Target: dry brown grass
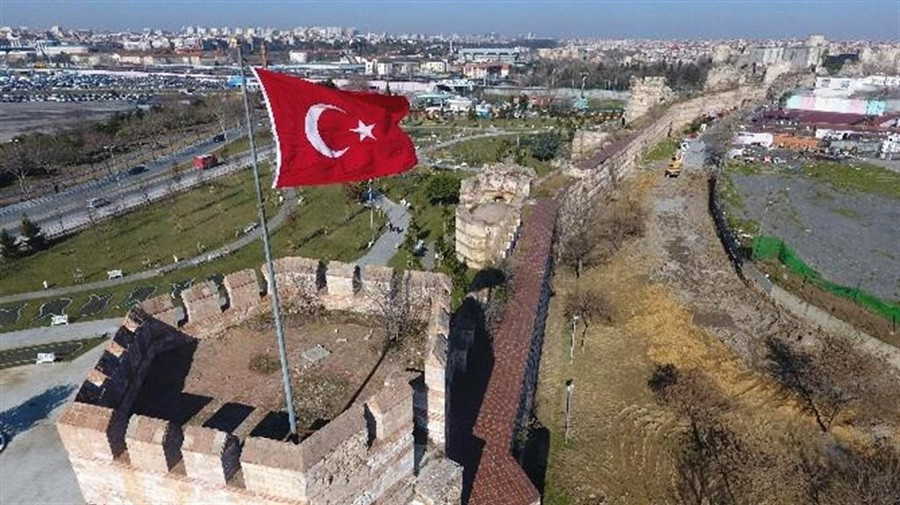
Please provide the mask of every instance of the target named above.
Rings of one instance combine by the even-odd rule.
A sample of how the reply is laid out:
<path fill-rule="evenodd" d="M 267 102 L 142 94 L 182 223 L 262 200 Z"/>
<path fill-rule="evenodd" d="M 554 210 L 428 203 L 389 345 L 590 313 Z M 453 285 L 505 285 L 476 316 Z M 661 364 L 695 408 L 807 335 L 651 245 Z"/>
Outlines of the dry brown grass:
<path fill-rule="evenodd" d="M 606 263 L 586 270 L 578 281 L 570 273 L 558 271 L 553 283 L 556 295 L 551 301 L 541 365 L 537 414 L 540 421 L 551 430 L 551 448 L 546 480 L 544 503 L 682 503 L 678 493 L 678 464 L 687 423 L 673 410 L 657 403 L 647 383 L 656 365 L 672 363 L 680 370 L 694 370 L 708 377 L 724 393 L 730 404 L 722 419 L 752 453 L 774 462 L 757 468 L 759 481 L 771 481 L 753 492 L 753 503 L 803 503 L 800 486 L 773 486 L 776 480 L 793 478 L 786 474 L 796 455 L 783 448 L 793 440 L 820 440 L 814 419 L 802 411 L 795 396 L 785 391 L 772 377 L 748 366 L 725 345 L 697 323 L 691 310 L 679 301 L 669 287 L 649 281 L 651 269 L 656 268 L 651 250 L 641 242 L 648 239 L 635 239 L 624 244 Z M 575 360 L 569 364 L 570 323 L 564 316 L 566 297 L 580 287 L 603 291 L 617 317 L 609 324 L 592 324 L 588 330 L 583 348 L 576 339 Z M 564 410 L 564 382 L 569 379 L 575 380 L 572 438 L 568 446 L 563 442 Z M 865 447 L 869 439 L 852 426 L 837 424 L 830 435 L 848 446 Z M 638 178 L 623 190 L 631 197 L 643 199 L 659 178 L 651 176 Z"/>

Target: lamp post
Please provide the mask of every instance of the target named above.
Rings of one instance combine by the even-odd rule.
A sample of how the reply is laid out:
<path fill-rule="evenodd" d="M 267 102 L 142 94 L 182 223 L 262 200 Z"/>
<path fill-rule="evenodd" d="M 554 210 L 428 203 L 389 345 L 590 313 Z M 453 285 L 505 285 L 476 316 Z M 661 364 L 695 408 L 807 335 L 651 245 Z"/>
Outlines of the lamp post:
<path fill-rule="evenodd" d="M 570 436 L 572 403 L 574 390 L 574 379 L 570 379 L 566 381 L 566 387 L 565 422 L 565 444 L 568 445 Z"/>
<path fill-rule="evenodd" d="M 572 327 L 570 341 L 569 364 L 573 363 L 574 359 L 575 335 L 576 335 L 577 323 L 580 319 L 579 315 L 574 315 L 572 319 Z"/>

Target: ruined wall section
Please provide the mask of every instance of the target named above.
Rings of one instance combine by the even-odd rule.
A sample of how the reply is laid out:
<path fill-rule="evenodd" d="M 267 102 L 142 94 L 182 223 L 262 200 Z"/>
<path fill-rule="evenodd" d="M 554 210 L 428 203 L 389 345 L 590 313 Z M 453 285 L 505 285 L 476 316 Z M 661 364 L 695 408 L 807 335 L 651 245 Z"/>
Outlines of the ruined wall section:
<path fill-rule="evenodd" d="M 301 258 L 282 258 L 275 263 L 275 275 L 286 307 L 294 303 L 316 303 L 326 310 L 345 310 L 366 315 L 381 316 L 386 307 L 402 306 L 426 325 L 425 372 L 388 377 L 384 388 L 365 404 L 348 409 L 298 445 L 254 435 L 267 413 L 257 408 L 233 434 L 197 425 L 182 425 L 132 413 L 134 402 L 155 356 L 181 345 L 218 335 L 230 327 L 271 311 L 271 297 L 264 293 L 256 272 L 249 268 L 224 277 L 222 294 L 213 283 L 201 283 L 181 292 L 186 321 L 167 295 L 155 298 L 130 311 L 93 370 L 89 372 L 74 401 L 61 414 L 57 426 L 84 495 L 89 503 L 205 502 L 236 503 L 370 503 L 405 479 L 413 482 L 414 431 L 424 434 L 438 453 L 443 452 L 446 435 L 448 369 L 447 340 L 450 330 L 450 280 L 444 275 L 421 272 L 394 272 L 391 268 L 320 262 Z M 250 434 L 239 439 L 234 433 Z"/>
<path fill-rule="evenodd" d="M 751 102 L 763 99 L 766 95 L 766 87 L 744 86 L 731 90 L 702 96 L 672 105 L 661 116 L 635 135 L 616 152 L 599 164 L 584 171 L 586 175 L 570 187 L 563 198 L 560 214 L 561 222 L 578 219 L 587 207 L 597 202 L 599 198 L 608 193 L 623 179 L 638 167 L 643 153 L 663 140 L 686 126 L 696 118 L 711 111 L 732 110 Z"/>
<path fill-rule="evenodd" d="M 456 209 L 455 220 L 455 250 L 458 258 L 474 268 L 482 268 L 506 257 L 514 245 L 517 232 L 521 224 L 521 208 L 530 195 L 532 181 L 537 177 L 533 169 L 507 164 L 488 165 L 480 174 L 461 181 L 459 204 Z"/>
<path fill-rule="evenodd" d="M 648 113 L 652 108 L 660 106 L 674 98 L 675 94 L 672 89 L 668 87 L 665 77 L 659 76 L 646 76 L 644 77 L 632 77 L 630 84 L 630 92 L 629 99 L 626 105 L 623 118 L 626 124 L 630 124 L 636 119 Z"/>

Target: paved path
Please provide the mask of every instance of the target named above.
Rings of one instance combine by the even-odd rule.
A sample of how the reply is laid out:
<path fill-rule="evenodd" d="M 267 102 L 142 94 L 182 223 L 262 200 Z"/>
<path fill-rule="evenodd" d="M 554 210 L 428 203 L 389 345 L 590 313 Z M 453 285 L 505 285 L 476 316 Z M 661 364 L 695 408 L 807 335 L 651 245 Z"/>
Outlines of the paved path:
<path fill-rule="evenodd" d="M 81 322 L 60 326 L 31 328 L 12 332 L 0 333 L 0 351 L 29 346 L 40 345 L 87 338 L 105 333 L 114 333 L 122 323 L 123 317 Z"/>
<path fill-rule="evenodd" d="M 386 265 L 396 252 L 399 247 L 404 241 L 411 218 L 407 208 L 390 200 L 384 196 L 380 196 L 377 201 L 377 207 L 384 211 L 390 223 L 399 228 L 399 231 L 388 230 L 379 236 L 372 248 L 356 262 L 361 266 L 366 265 Z"/>
<path fill-rule="evenodd" d="M 256 228 L 251 232 L 221 247 L 190 259 L 158 268 L 129 274 L 121 278 L 49 289 L 0 297 L 0 304 L 13 303 L 30 300 L 67 295 L 92 290 L 98 290 L 132 282 L 136 280 L 142 280 L 149 279 L 216 259 L 254 242 L 262 236 L 262 228 Z M 296 194 L 292 189 L 285 193 L 285 201 L 277 213 L 267 222 L 270 232 L 276 230 L 282 226 L 290 212 L 297 206 L 297 199 Z"/>
<path fill-rule="evenodd" d="M 118 279 L 108 280 L 0 297 L 0 304 L 6 304 L 51 297 L 63 296 L 91 290 L 99 290 L 139 280 L 149 279 L 206 262 L 244 247 L 260 238 L 262 230 L 258 228 L 251 232 L 219 248 L 188 260 L 158 268 L 134 273 Z M 382 195 L 377 202 L 378 207 L 386 213 L 388 220 L 400 229 L 399 231 L 385 231 L 376 241 L 372 248 L 356 262 L 360 265 L 386 265 L 404 241 L 411 219 L 408 209 Z M 41 327 L 0 334 L 0 349 L 25 345 L 32 345 L 84 338 L 84 334 L 79 329 L 81 324 L 90 325 L 92 321 L 53 328 Z M 284 224 L 289 214 L 297 205 L 296 193 L 292 190 L 285 192 L 285 202 L 274 217 L 268 221 L 270 231 L 274 231 Z M 455 139 L 423 149 L 423 154 L 430 152 L 461 142 L 478 138 L 518 133 L 498 129 L 490 132 Z M 120 323 L 120 319 L 106 321 L 115 321 L 114 329 Z M 6 335 L 14 335 L 7 340 Z"/>

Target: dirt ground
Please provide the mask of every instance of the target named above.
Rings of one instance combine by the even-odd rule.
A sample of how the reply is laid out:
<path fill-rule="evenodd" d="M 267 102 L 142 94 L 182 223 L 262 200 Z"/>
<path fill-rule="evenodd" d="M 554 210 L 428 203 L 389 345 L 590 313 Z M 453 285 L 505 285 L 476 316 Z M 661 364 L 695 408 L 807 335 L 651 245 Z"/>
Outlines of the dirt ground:
<path fill-rule="evenodd" d="M 743 284 L 733 270 L 719 242 L 707 210 L 707 183 L 704 175 L 687 173 L 676 179 L 665 179 L 658 173 L 646 173 L 632 181 L 630 190 L 643 195 L 650 213 L 645 236 L 625 243 L 607 264 L 588 269 L 577 283 L 607 293 L 614 309 L 613 323 L 591 325 L 582 341 L 578 330 L 573 363 L 569 363 L 570 322 L 562 318 L 564 296 L 576 288 L 576 279 L 561 267 L 556 271 L 540 371 L 537 418 L 551 433 L 544 502 L 551 504 L 577 503 L 606 504 L 683 503 L 678 491 L 679 472 L 677 454 L 681 451 L 687 424 L 672 410 L 657 403 L 647 383 L 656 365 L 672 363 L 680 370 L 696 370 L 708 375 L 732 402 L 727 424 L 760 453 L 775 459 L 788 438 L 820 440 L 813 417 L 801 412 L 798 400 L 759 368 L 765 359 L 762 342 L 767 335 L 789 336 L 804 342 L 815 341 L 817 330 L 783 312 Z M 752 503 L 804 503 L 800 498 L 776 486 L 792 476 L 775 473 L 780 468 L 774 466 Z M 574 389 L 570 444 L 564 444 L 565 382 L 573 379 Z M 830 435 L 845 440 L 863 436 L 851 425 L 839 420 Z M 896 425 L 887 429 L 897 438 Z"/>
<path fill-rule="evenodd" d="M 231 329 L 223 336 L 179 348 L 157 357 L 136 405 L 136 412 L 168 419 L 176 419 L 179 423 L 200 424 L 220 421 L 232 431 L 246 419 L 254 407 L 272 411 L 282 411 L 284 396 L 274 329 L 266 322 L 256 322 Z M 384 380 L 391 371 L 408 366 L 413 354 L 422 348 L 414 342 L 397 352 L 389 352 L 382 358 L 385 334 L 374 321 L 356 319 L 352 321 L 323 318 L 313 323 L 286 322 L 285 333 L 289 364 L 292 374 L 298 428 L 312 430 L 336 416 L 354 402 L 364 401 L 381 388 Z M 312 349 L 324 350 L 320 359 L 308 359 Z M 254 360 L 261 360 L 264 366 L 253 366 Z"/>

